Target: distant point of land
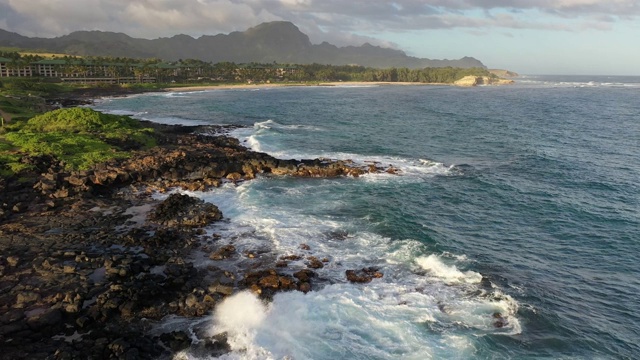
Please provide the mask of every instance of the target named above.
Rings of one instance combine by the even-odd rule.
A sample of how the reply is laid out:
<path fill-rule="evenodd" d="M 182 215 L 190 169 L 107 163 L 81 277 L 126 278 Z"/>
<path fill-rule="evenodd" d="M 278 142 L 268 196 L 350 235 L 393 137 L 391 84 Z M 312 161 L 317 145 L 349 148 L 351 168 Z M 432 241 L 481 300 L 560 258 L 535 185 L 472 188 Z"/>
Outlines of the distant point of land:
<path fill-rule="evenodd" d="M 507 70 L 501 69 L 489 69 L 489 72 L 497 76 L 502 78 L 511 77 L 515 77 L 519 76 L 519 74 L 515 72 Z"/>

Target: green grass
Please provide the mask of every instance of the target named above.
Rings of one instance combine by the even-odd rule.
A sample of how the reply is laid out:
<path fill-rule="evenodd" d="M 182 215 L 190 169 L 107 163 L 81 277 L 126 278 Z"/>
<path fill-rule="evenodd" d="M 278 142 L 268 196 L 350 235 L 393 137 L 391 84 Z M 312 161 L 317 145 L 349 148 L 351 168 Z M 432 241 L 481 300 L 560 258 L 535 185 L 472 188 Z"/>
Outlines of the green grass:
<path fill-rule="evenodd" d="M 1 89 L 4 92 L 9 92 L 16 95 L 26 95 L 30 94 L 34 96 L 44 96 L 58 93 L 71 91 L 74 88 L 66 84 L 56 83 L 45 81 L 39 78 L 24 78 L 15 77 L 11 78 L 2 78 Z"/>
<path fill-rule="evenodd" d="M 72 134 L 62 132 L 50 133 L 36 133 L 20 131 L 6 134 L 5 138 L 22 151 L 31 154 L 48 154 L 56 156 L 59 159 L 65 161 L 70 168 L 75 169 L 86 169 L 94 164 L 116 158 L 127 157 L 126 153 L 118 150 L 110 145 L 90 135 Z"/>
<path fill-rule="evenodd" d="M 59 159 L 64 161 L 69 169 L 89 169 L 95 164 L 118 158 L 127 158 L 130 154 L 129 149 L 148 148 L 156 145 L 152 134 L 153 130 L 148 128 L 142 128 L 139 122 L 129 117 L 105 114 L 86 108 L 71 108 L 51 111 L 41 115 L 36 116 L 25 122 L 12 123 L 4 129 L 5 134 L 0 134 L 0 175 L 6 176 L 12 173 L 17 173 L 29 167 L 20 163 L 21 154 L 36 155 L 52 155 Z"/>
<path fill-rule="evenodd" d="M 20 161 L 22 157 L 21 155 L 15 152 L 15 146 L 5 141 L 0 138 L 0 176 L 9 176 L 13 174 L 18 173 L 25 170 L 30 169 L 30 166 L 26 164 L 22 164 Z"/>
<path fill-rule="evenodd" d="M 85 132 L 108 131 L 115 131 L 119 129 L 126 130 L 135 130 L 139 129 L 138 122 L 128 117 L 105 114 L 86 108 L 71 108 L 67 109 L 61 109 L 48 112 L 30 119 L 22 129 L 35 132 Z"/>
<path fill-rule="evenodd" d="M 27 96 L 13 95 L 0 95 L 0 109 L 9 115 L 11 119 L 18 118 L 30 118 L 38 114 L 38 110 L 42 108 L 44 104 L 44 100 L 40 98 L 36 98 Z M 5 125 L 8 125 L 8 119 L 5 119 Z"/>

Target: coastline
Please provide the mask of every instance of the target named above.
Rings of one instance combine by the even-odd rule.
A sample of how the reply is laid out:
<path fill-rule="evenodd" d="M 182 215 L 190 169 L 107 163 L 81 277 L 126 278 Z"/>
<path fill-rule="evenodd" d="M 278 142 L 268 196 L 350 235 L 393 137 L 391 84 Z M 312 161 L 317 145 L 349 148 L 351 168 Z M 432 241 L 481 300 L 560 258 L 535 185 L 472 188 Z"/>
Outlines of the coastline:
<path fill-rule="evenodd" d="M 169 315 L 191 318 L 206 316 L 227 297 L 247 288 L 267 301 L 278 291 L 314 291 L 316 270 L 324 261 L 315 257 L 312 249 L 301 249 L 307 264 L 301 268 L 288 268 L 288 263 L 301 257 L 262 258 L 258 252 L 239 253 L 233 246 L 220 245 L 220 235 L 207 233 L 203 228 L 225 218 L 216 206 L 186 195 L 165 196 L 173 190 L 199 191 L 250 180 L 258 176 L 335 177 L 360 175 L 371 172 L 393 173 L 398 170 L 373 164 L 358 168 L 346 161 L 308 160 L 283 160 L 246 149 L 236 139 L 224 136 L 229 127 L 164 125 L 141 121 L 144 126 L 153 128 L 159 146 L 146 150 L 135 150 L 129 159 L 113 160 L 83 171 L 71 171 L 51 156 L 24 157 L 35 169 L 31 177 L 0 179 L 0 202 L 5 203 L 0 216 L 0 289 L 0 337 L 4 354 L 10 358 L 88 357 L 101 358 L 118 357 L 152 359 L 173 354 L 193 344 L 185 331 L 149 333 L 149 327 Z M 239 260 L 238 270 L 232 273 L 215 267 L 197 268 L 191 258 L 193 252 L 201 252 L 213 262 L 229 258 Z M 221 355 L 230 350 L 225 335 L 205 339 L 200 345 L 208 355 Z M 353 271 L 347 274 L 347 281 L 362 282 L 382 274 Z"/>
<path fill-rule="evenodd" d="M 48 358 L 59 352 L 73 359 L 90 355 L 96 358 L 123 357 L 154 359 L 193 345 L 187 332 L 149 333 L 149 327 L 167 316 L 197 318 L 208 315 L 224 298 L 247 289 L 268 301 L 278 291 L 312 292 L 320 281 L 315 270 L 324 267 L 324 260 L 308 248 L 299 248 L 300 252 L 277 258 L 261 258 L 259 249 L 241 253 L 216 234 L 207 234 L 206 227 L 225 218 L 215 207 L 188 196 L 165 196 L 176 188 L 186 191 L 205 191 L 222 185 L 248 181 L 258 176 L 338 177 L 377 173 L 394 174 L 400 170 L 373 162 L 361 168 L 340 160 L 284 160 L 248 150 L 235 139 L 224 135 L 229 127 L 165 125 L 139 121 L 155 130 L 158 146 L 149 150 L 134 151 L 132 159 L 106 162 L 84 171 L 71 171 L 51 156 L 25 157 L 25 161 L 35 167 L 33 176 L 0 180 L 0 239 L 0 290 L 0 341 L 5 343 L 5 353 L 11 358 Z M 196 91 L 220 89 L 250 89 L 290 86 L 403 86 L 454 85 L 441 84 L 371 82 L 335 82 L 312 84 L 273 84 L 233 85 L 156 89 L 95 88 L 59 96 L 58 102 L 67 106 L 86 105 L 96 99 L 163 91 Z M 213 262 L 226 259 L 238 259 L 238 269 L 231 273 L 212 266 L 199 269 L 191 258 L 196 251 Z M 365 283 L 384 275 L 373 268 L 347 269 L 345 281 Z M 208 353 L 221 355 L 229 351 L 225 336 L 221 335 L 203 340 L 201 345 Z"/>
<path fill-rule="evenodd" d="M 308 87 L 315 86 L 338 87 L 349 87 L 372 86 L 454 86 L 454 84 L 440 83 L 397 82 L 357 82 L 328 82 L 310 83 L 306 84 L 302 83 L 275 83 L 253 84 L 213 85 L 190 86 L 184 87 L 168 87 L 164 89 L 164 91 L 171 92 L 178 92 L 182 91 L 186 92 L 197 91 L 220 90 L 239 89 L 254 89 L 267 88 L 290 87 Z"/>

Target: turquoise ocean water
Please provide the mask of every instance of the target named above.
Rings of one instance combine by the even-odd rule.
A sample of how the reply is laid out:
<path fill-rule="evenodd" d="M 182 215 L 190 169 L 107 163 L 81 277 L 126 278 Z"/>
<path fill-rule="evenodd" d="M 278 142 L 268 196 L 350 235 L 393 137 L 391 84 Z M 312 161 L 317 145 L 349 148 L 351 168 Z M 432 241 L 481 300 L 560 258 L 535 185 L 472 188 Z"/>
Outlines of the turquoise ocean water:
<path fill-rule="evenodd" d="M 259 178 L 238 186 L 231 185 L 195 195 L 219 205 L 228 222 L 211 227 L 241 251 L 259 249 L 274 255 L 300 253 L 299 244 L 308 243 L 314 255 L 331 259 L 318 273 L 324 280 L 315 292 L 278 294 L 268 306 L 243 293 L 228 300 L 211 316 L 195 324 L 186 319 L 171 319 L 170 325 L 227 332 L 234 351 L 225 358 L 356 359 L 632 359 L 640 357 L 640 260 L 640 77 L 587 77 L 531 76 L 519 78 L 514 86 L 465 88 L 434 86 L 299 87 L 150 94 L 100 101 L 95 109 L 166 123 L 191 124 L 237 124 L 246 126 L 231 133 L 249 147 L 282 158 L 340 158 L 362 163 L 374 161 L 402 168 L 401 176 L 382 174 L 333 179 Z M 385 276 L 363 286 L 347 283 L 343 272 L 368 266 L 378 266 Z M 207 358 L 206 354 L 185 352 L 181 358 Z M 231 267 L 238 265 L 230 261 L 216 264 Z"/>

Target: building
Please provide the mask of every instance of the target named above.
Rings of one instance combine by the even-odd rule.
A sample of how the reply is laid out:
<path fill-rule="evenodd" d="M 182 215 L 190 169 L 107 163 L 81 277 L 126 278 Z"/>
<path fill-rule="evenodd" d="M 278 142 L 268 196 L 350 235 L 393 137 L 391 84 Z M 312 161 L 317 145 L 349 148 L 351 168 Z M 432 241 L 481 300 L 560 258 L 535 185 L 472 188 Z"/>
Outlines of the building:
<path fill-rule="evenodd" d="M 20 61 L 18 61 L 11 59 L 0 57 L 0 77 L 29 77 L 33 76 L 33 68 L 31 64 L 25 64 Z"/>
<path fill-rule="evenodd" d="M 62 69 L 65 65 L 67 61 L 60 59 L 46 59 L 48 60 L 43 60 L 32 63 L 33 66 L 35 66 L 35 71 L 39 76 L 48 77 L 63 77 L 63 73 Z"/>
<path fill-rule="evenodd" d="M 117 84 L 134 83 L 141 82 L 146 83 L 155 82 L 155 77 L 148 76 L 152 73 L 151 67 L 146 67 L 140 64 L 98 62 L 72 58 L 70 59 L 48 59 L 37 61 L 32 63 L 34 76 L 38 76 L 50 78 L 57 78 L 64 82 L 71 83 L 99 84 L 97 83 Z"/>
<path fill-rule="evenodd" d="M 37 61 L 29 62 L 19 58 L 18 60 L 0 57 L 0 77 L 37 77 L 53 79 L 68 83 L 89 83 L 93 84 L 102 83 L 116 84 L 125 83 L 150 83 L 158 81 L 169 82 L 179 79 L 184 80 L 196 80 L 206 78 L 228 80 L 260 82 L 275 80 L 283 80 L 298 73 L 300 69 L 295 66 L 272 63 L 266 64 L 253 63 L 236 65 L 230 62 L 228 70 L 216 68 L 204 63 L 180 63 L 176 64 L 157 62 L 159 63 L 142 63 L 125 60 L 121 62 L 112 62 L 101 60 L 70 57 L 45 59 Z M 229 72 L 220 75 L 220 70 Z"/>
<path fill-rule="evenodd" d="M 0 57 L 0 77 L 7 77 L 8 75 L 7 68 L 7 64 L 12 60 L 2 57 Z"/>

